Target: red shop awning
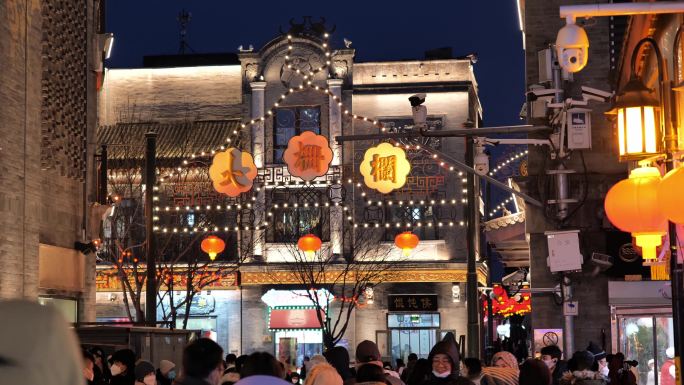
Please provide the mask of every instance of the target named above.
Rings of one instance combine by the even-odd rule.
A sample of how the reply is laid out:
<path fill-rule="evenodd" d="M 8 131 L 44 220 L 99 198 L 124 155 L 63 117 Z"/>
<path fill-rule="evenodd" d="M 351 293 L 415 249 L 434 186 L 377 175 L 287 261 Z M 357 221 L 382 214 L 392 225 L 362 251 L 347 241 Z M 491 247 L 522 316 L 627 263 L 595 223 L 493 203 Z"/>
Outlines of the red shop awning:
<path fill-rule="evenodd" d="M 320 323 L 316 314 L 316 308 L 286 309 L 272 308 L 270 311 L 269 329 L 320 329 L 321 327 Z M 325 313 L 321 310 L 322 319 L 325 319 Z"/>

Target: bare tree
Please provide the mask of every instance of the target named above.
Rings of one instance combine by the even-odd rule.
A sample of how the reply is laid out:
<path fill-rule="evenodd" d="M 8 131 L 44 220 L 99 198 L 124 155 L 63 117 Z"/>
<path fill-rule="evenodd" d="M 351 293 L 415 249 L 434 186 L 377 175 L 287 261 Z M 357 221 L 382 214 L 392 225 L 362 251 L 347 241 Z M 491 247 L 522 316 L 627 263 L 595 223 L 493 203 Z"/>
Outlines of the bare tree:
<path fill-rule="evenodd" d="M 270 272 L 275 282 L 286 283 L 281 273 L 285 270 L 291 273 L 296 281 L 304 290 L 316 311 L 323 332 L 323 344 L 327 350 L 337 345 L 344 336 L 354 311 L 364 299 L 366 290 L 392 278 L 393 273 L 401 263 L 390 245 L 383 243 L 383 229 L 355 229 L 350 225 L 345 227 L 344 237 L 351 246 L 345 256 L 333 255 L 331 244 L 326 244 L 314 254 L 304 252 L 299 249 L 296 242 L 285 243 L 283 263 L 278 267 L 271 267 Z M 326 288 L 333 296 L 319 296 L 318 289 Z"/>

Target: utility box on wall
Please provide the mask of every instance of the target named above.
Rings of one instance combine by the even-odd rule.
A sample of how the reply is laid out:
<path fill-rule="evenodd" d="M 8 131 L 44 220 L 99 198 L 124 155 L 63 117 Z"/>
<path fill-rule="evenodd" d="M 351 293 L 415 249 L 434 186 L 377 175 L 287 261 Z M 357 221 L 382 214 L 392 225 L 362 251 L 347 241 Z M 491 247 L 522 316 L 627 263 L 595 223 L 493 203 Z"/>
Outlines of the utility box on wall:
<path fill-rule="evenodd" d="M 579 230 L 568 230 L 566 231 L 558 231 L 544 232 L 547 237 L 548 253 L 549 251 L 547 262 L 551 272 L 572 271 L 577 271 L 582 269 L 583 256 L 581 255 L 579 247 Z"/>
<path fill-rule="evenodd" d="M 567 144 L 569 149 L 591 149 L 591 120 L 590 109 L 582 108 L 572 108 L 567 111 Z"/>

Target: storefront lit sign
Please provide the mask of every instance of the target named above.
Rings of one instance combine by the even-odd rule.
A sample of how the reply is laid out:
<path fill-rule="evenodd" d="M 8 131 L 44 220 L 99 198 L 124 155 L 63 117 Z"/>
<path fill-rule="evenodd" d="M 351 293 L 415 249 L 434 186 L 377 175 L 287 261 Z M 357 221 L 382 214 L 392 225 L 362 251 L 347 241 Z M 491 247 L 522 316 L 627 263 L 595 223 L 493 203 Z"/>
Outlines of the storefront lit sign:
<path fill-rule="evenodd" d="M 280 290 L 270 289 L 261 297 L 262 301 L 272 308 L 280 306 L 314 306 L 307 290 Z M 333 298 L 332 294 L 327 289 L 317 289 L 311 293 L 316 295 L 319 303 L 321 307 L 326 307 L 328 300 L 332 302 Z"/>
<path fill-rule="evenodd" d="M 309 181 L 326 174 L 333 157 L 332 151 L 329 146 L 326 136 L 318 135 L 310 131 L 305 131 L 300 135 L 292 137 L 288 142 L 288 146 L 283 155 L 283 159 L 287 165 L 289 173 L 304 180 Z"/>
<path fill-rule="evenodd" d="M 235 197 L 244 192 L 248 191 L 252 188 L 253 182 L 257 174 L 257 170 L 252 155 L 232 147 L 224 151 L 216 154 L 210 167 L 209 172 L 214 187 L 217 192 L 225 194 L 231 197 Z"/>
<path fill-rule="evenodd" d="M 118 274 L 102 272 L 98 271 L 96 277 L 96 290 L 103 292 L 115 292 L 123 290 L 123 286 Z M 238 272 L 222 272 L 216 280 L 212 280 L 210 284 L 203 286 L 203 290 L 218 289 L 236 289 L 239 285 L 239 276 Z M 181 272 L 173 274 L 173 290 L 186 290 L 188 273 L 186 272 Z M 130 283 L 131 287 L 136 287 L 135 278 L 141 274 L 145 274 L 145 270 L 139 270 L 138 275 L 128 272 L 127 277 Z M 165 278 L 161 285 L 164 290 L 168 289 L 169 279 Z"/>
<path fill-rule="evenodd" d="M 299 308 L 289 307 L 287 308 L 271 308 L 269 314 L 269 329 L 273 330 L 292 329 L 321 329 L 321 324 L 318 318 L 316 308 Z M 324 311 L 320 310 L 321 319 L 326 320 L 326 315 Z"/>
<path fill-rule="evenodd" d="M 413 295 L 388 295 L 388 311 L 401 311 L 405 312 L 410 311 L 420 311 L 427 312 L 438 311 L 438 296 L 435 294 L 417 294 Z"/>
<path fill-rule="evenodd" d="M 406 182 L 407 177 L 410 172 L 411 168 L 410 164 L 403 149 L 392 145 L 388 143 L 382 143 L 379 145 L 368 149 L 365 153 L 364 158 L 360 166 L 360 172 L 364 177 L 364 181 L 367 186 L 385 194 L 402 187 Z"/>

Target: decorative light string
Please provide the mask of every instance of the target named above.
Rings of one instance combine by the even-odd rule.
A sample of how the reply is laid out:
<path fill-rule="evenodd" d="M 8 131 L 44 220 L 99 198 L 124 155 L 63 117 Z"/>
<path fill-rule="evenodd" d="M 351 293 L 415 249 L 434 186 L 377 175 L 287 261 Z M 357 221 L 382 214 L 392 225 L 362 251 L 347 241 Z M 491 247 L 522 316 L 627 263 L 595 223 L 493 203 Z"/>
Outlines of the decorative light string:
<path fill-rule="evenodd" d="M 493 169 L 489 172 L 489 176 L 494 176 L 496 173 L 509 164 L 516 161 L 525 156 L 530 152 L 527 150 L 525 150 L 511 157 L 505 161 L 499 164 Z"/>
<path fill-rule="evenodd" d="M 502 202 L 496 206 L 496 208 L 492 210 L 489 215 L 491 219 L 492 218 L 493 218 L 497 212 L 501 211 L 503 212 L 506 207 L 507 204 L 514 201 L 515 197 L 511 195 L 512 196 Z"/>

